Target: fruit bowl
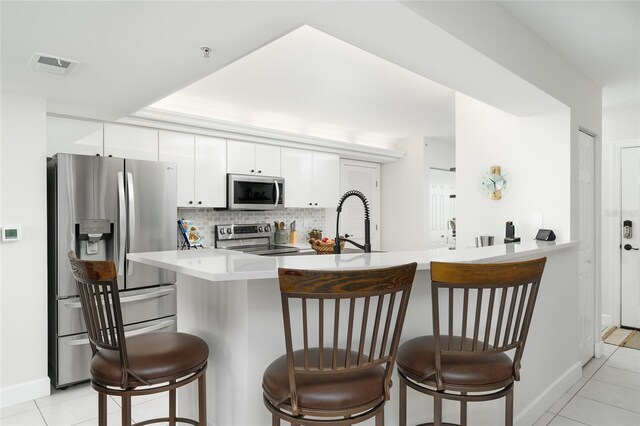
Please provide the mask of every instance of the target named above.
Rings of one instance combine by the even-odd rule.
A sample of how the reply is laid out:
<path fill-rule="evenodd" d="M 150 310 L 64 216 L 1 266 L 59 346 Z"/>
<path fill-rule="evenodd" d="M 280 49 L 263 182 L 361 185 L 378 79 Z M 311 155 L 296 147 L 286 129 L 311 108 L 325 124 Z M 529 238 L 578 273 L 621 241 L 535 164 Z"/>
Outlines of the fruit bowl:
<path fill-rule="evenodd" d="M 311 246 L 316 252 L 318 254 L 333 254 L 334 250 L 335 240 L 327 238 L 320 239 L 310 238 L 309 242 Z M 340 240 L 340 246 L 341 250 L 344 248 L 345 242 Z"/>

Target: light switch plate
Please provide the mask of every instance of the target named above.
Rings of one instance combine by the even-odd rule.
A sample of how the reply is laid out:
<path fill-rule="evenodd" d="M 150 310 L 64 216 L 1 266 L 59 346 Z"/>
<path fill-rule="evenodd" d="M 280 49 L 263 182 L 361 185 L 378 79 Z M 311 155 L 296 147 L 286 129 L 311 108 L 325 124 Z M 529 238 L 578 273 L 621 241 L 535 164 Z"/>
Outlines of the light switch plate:
<path fill-rule="evenodd" d="M 18 241 L 22 239 L 21 226 L 2 226 L 2 242 Z"/>

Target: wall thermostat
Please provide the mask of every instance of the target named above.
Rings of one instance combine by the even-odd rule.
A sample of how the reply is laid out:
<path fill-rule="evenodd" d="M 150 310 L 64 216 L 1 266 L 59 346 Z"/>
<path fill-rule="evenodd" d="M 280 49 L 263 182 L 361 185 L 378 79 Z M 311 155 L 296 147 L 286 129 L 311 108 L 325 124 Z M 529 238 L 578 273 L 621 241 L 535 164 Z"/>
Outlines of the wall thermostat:
<path fill-rule="evenodd" d="M 22 235 L 20 226 L 5 226 L 3 227 L 2 228 L 2 241 L 17 241 L 21 240 Z"/>

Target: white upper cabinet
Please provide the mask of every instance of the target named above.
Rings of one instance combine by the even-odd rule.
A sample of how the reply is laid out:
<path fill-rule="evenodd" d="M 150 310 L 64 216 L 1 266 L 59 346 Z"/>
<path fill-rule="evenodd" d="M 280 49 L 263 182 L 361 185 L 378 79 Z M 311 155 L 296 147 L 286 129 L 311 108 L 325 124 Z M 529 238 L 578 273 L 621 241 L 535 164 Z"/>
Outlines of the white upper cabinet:
<path fill-rule="evenodd" d="M 226 207 L 226 176 L 227 172 L 226 168 L 227 152 L 226 140 L 218 138 L 197 135 L 195 138 L 195 201 L 197 207 Z"/>
<path fill-rule="evenodd" d="M 239 174 L 273 176 L 281 176 L 280 147 L 276 146 L 229 140 L 227 143 L 227 172 Z"/>
<path fill-rule="evenodd" d="M 159 161 L 176 162 L 178 169 L 177 199 L 179 207 L 226 207 L 226 143 L 224 139 L 166 131 L 159 131 Z"/>
<path fill-rule="evenodd" d="M 334 154 L 313 152 L 313 200 L 314 206 L 327 208 L 336 207 L 340 196 L 340 160 L 338 155 Z"/>
<path fill-rule="evenodd" d="M 165 131 L 159 131 L 159 161 L 168 162 L 175 162 L 177 165 L 177 203 L 178 207 L 194 207 L 195 200 L 194 171 L 194 161 L 195 153 L 194 144 L 195 136 L 189 134 Z"/>
<path fill-rule="evenodd" d="M 47 156 L 50 157 L 58 153 L 80 154 L 87 155 L 103 155 L 103 123 L 99 122 L 48 116 L 47 119 Z"/>
<path fill-rule="evenodd" d="M 104 125 L 104 155 L 122 158 L 145 160 L 158 161 L 158 130 L 140 127 L 106 123 Z"/>
<path fill-rule="evenodd" d="M 321 208 L 336 207 L 339 198 L 340 184 L 340 164 L 338 155 L 287 148 L 282 148 L 281 153 L 282 176 L 285 180 L 285 207 L 316 207 Z"/>

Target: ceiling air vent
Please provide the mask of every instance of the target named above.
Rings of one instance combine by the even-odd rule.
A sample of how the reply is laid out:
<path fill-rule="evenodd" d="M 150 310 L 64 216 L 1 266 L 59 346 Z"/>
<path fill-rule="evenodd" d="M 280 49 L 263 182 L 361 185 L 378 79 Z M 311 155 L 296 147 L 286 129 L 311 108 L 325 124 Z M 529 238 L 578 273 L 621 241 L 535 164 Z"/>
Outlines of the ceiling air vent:
<path fill-rule="evenodd" d="M 77 61 L 61 58 L 50 55 L 38 53 L 34 53 L 31 59 L 31 63 L 34 69 L 38 71 L 42 71 L 65 76 L 69 74 L 78 63 Z"/>

